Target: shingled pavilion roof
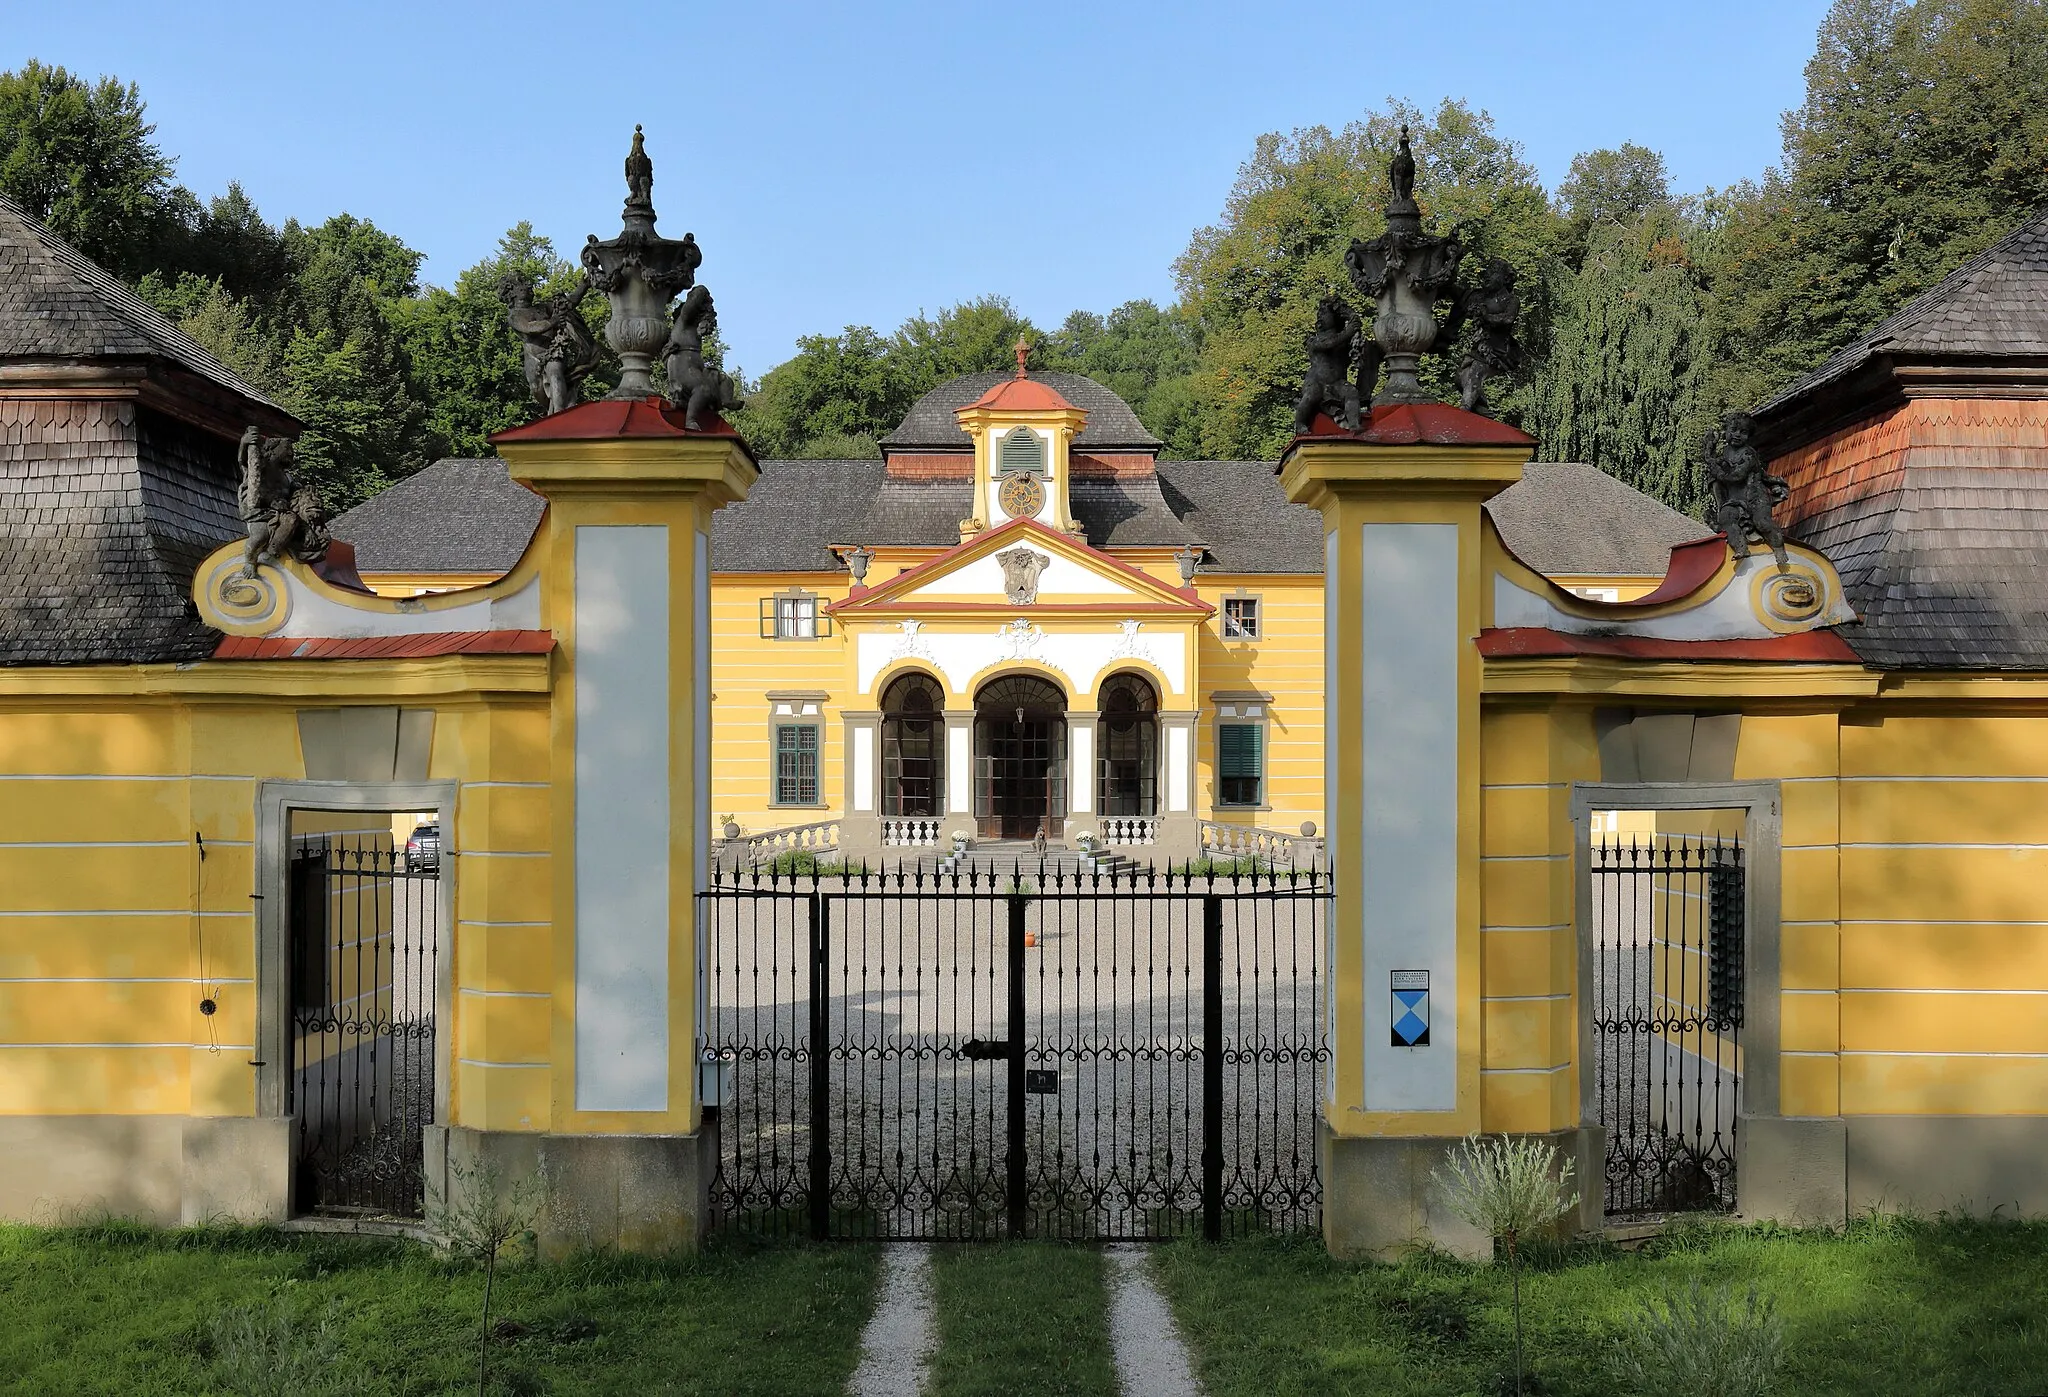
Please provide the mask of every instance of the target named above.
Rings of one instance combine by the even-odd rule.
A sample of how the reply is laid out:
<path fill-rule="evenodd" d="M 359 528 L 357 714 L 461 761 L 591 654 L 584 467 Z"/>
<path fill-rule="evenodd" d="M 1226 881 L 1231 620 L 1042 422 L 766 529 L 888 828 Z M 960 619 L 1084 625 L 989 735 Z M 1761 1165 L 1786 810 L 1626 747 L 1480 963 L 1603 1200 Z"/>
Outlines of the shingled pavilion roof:
<path fill-rule="evenodd" d="M 1861 619 L 1840 634 L 1866 663 L 1889 669 L 2048 671 L 2048 451 L 2040 446 L 2039 386 L 2048 380 L 2048 213 L 2030 220 L 1885 319 L 1755 410 L 1757 442 L 1774 460 L 1842 429 L 1885 431 L 1883 415 L 1906 400 L 1907 386 L 1928 397 L 1970 399 L 1976 412 L 1998 412 L 1997 399 L 2012 404 L 1996 429 L 1950 442 L 1925 423 L 1836 463 L 1832 454 L 1784 466 L 1795 487 L 1786 522 L 1790 535 L 1826 553 L 1841 574 L 1847 599 Z"/>
<path fill-rule="evenodd" d="M 900 424 L 880 443 L 885 449 L 970 451 L 973 445 L 955 415 L 998 385 L 1016 378 L 1013 370 L 993 370 L 962 376 L 939 385 L 918 400 Z M 1074 439 L 1074 448 L 1080 452 L 1113 451 L 1119 448 L 1154 452 L 1164 444 L 1146 429 L 1122 397 L 1091 378 L 1069 373 L 1032 371 L 1030 381 L 1044 386 L 1089 415 L 1083 429 Z"/>
<path fill-rule="evenodd" d="M 0 359 L 12 391 L 0 395 L 0 666 L 40 666 L 185 661 L 210 654 L 219 636 L 199 620 L 189 594 L 192 571 L 205 554 L 243 532 L 235 502 L 235 434 L 251 420 L 272 431 L 292 429 L 295 421 L 115 279 L 4 197 L 0 197 Z"/>

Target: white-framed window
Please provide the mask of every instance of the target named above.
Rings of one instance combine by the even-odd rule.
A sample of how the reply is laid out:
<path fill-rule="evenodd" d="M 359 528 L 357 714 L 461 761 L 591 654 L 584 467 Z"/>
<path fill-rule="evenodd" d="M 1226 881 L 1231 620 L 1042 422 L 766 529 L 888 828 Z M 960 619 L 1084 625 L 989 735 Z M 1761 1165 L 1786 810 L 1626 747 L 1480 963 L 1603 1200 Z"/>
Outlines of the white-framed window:
<path fill-rule="evenodd" d="M 1262 621 L 1261 602 L 1259 596 L 1224 596 L 1221 609 L 1222 633 L 1225 640 L 1256 641 L 1262 637 Z"/>
<path fill-rule="evenodd" d="M 813 640 L 832 633 L 830 618 L 823 615 L 818 595 L 797 590 L 767 596 L 761 600 L 760 633 L 762 637 L 780 640 Z"/>
<path fill-rule="evenodd" d="M 815 805 L 820 803 L 819 776 L 820 728 L 815 723 L 777 723 L 774 728 L 774 805 Z"/>

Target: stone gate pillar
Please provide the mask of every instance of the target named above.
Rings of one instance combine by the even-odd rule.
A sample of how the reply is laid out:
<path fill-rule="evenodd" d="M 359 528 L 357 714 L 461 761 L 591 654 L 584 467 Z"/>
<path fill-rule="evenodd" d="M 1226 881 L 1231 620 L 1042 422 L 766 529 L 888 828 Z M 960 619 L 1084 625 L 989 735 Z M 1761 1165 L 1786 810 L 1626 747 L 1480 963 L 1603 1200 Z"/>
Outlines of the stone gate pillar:
<path fill-rule="evenodd" d="M 544 1068 L 548 1086 L 527 1130 L 492 1129 L 457 1102 L 453 1125 L 428 1161 L 459 1195 L 465 1163 L 489 1163 L 503 1181 L 542 1171 L 550 1193 L 540 1233 L 546 1251 L 598 1245 L 653 1252 L 695 1245 L 702 1234 L 717 1147 L 698 1092 L 702 949 L 694 895 L 711 870 L 711 726 L 710 539 L 714 509 L 744 497 L 759 473 L 749 450 L 723 422 L 688 431 L 681 413 L 651 398 L 581 404 L 494 438 L 512 476 L 549 502 L 538 538 L 541 624 L 556 636 L 551 684 L 549 873 L 541 906 L 494 913 L 515 922 L 547 924 L 552 965 L 545 1039 L 502 1043 L 491 1000 L 460 995 L 471 957 L 457 955 L 459 1032 L 466 1050 Z"/>
<path fill-rule="evenodd" d="M 1326 847 L 1335 882 L 1328 955 L 1331 1054 L 1320 1127 L 1326 1243 L 1339 1256 L 1381 1255 L 1421 1240 L 1470 1251 L 1480 1240 L 1443 1210 L 1430 1185 L 1430 1171 L 1459 1138 L 1480 1127 L 1480 723 L 1481 505 L 1518 478 L 1534 444 L 1514 428 L 1440 404 L 1406 404 L 1376 409 L 1359 433 L 1298 437 L 1283 457 L 1279 472 L 1289 499 L 1321 510 L 1326 529 Z"/>

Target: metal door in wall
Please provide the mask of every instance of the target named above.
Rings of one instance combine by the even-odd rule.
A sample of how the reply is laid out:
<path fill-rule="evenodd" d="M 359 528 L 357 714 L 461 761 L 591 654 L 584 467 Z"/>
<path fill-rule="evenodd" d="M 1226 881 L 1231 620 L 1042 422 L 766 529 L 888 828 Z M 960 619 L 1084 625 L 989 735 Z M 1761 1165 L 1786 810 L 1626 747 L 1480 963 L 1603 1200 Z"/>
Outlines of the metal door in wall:
<path fill-rule="evenodd" d="M 422 1136 L 434 1113 L 439 858 L 395 850 L 359 835 L 331 835 L 297 838 L 289 867 L 289 968 L 292 1069 L 287 1079 L 287 1109 L 296 1119 L 296 1211 L 412 1217 L 422 1214 Z"/>
<path fill-rule="evenodd" d="M 1317 1226 L 1321 1189 L 1312 1130 L 1324 1045 L 1319 977 L 1328 881 L 1312 874 L 1216 879 L 1105 877 L 1022 863 L 960 876 L 908 870 L 819 879 L 744 874 L 723 880 L 700 897 L 711 978 L 706 1054 L 719 1087 L 722 1158 L 713 1198 L 723 1226 L 826 1236 L 985 1240 L 1003 1237 L 1142 1238 Z"/>
<path fill-rule="evenodd" d="M 1741 1079 L 1746 891 L 1743 847 L 1737 838 L 1661 834 L 1596 840 L 1590 848 L 1594 965 L 1591 1002 L 1597 1122 L 1605 1132 L 1605 1212 L 1611 1216 L 1640 1216 L 1682 1211 L 1732 1211 L 1735 1205 L 1736 1133 Z"/>

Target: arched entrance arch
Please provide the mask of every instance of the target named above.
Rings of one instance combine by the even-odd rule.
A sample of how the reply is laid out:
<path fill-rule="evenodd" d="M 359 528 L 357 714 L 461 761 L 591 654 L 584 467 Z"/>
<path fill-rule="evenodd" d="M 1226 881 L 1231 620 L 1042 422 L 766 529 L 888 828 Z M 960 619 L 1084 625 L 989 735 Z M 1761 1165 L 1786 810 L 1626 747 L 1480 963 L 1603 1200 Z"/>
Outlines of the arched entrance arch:
<path fill-rule="evenodd" d="M 1062 838 L 1067 807 L 1067 763 L 1066 696 L 1056 684 L 1034 674 L 1009 674 L 988 681 L 975 694 L 974 755 L 974 813 L 981 838 L 1028 839 L 1042 834 L 1049 839 Z"/>
<path fill-rule="evenodd" d="M 916 671 L 904 673 L 890 683 L 882 697 L 882 814 L 900 817 L 936 817 L 943 812 L 944 770 L 944 688 L 933 676 Z"/>
<path fill-rule="evenodd" d="M 1105 817 L 1149 817 L 1158 814 L 1158 694 L 1152 683 L 1142 675 L 1122 671 L 1099 685 L 1098 760 L 1098 810 Z"/>

